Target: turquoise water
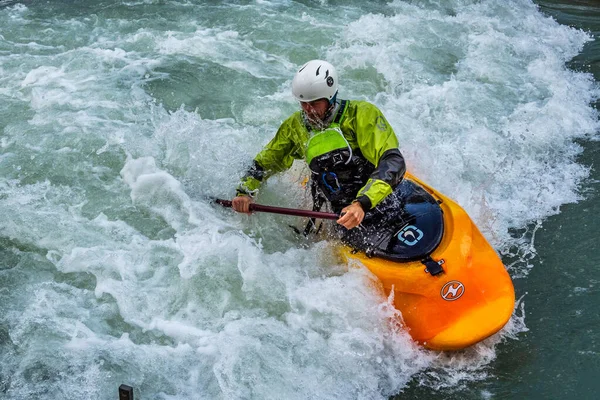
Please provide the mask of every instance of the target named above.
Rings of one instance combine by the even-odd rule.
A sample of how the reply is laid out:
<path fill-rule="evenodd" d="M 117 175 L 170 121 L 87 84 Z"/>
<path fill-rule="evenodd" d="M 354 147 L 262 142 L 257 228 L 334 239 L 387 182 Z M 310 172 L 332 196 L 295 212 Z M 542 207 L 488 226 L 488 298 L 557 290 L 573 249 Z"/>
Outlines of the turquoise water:
<path fill-rule="evenodd" d="M 597 243 L 599 132 L 597 105 L 599 96 L 598 7 L 592 2 L 520 1 L 395 1 L 391 2 L 287 1 L 207 2 L 189 1 L 0 1 L 0 210 L 4 216 L 0 231 L 0 398 L 65 398 L 111 399 L 120 383 L 132 385 L 141 399 L 397 398 L 594 398 L 599 386 Z M 288 228 L 289 217 L 258 215 L 248 218 L 211 206 L 210 196 L 230 197 L 245 166 L 288 114 L 298 109 L 288 90 L 296 66 L 315 57 L 327 58 L 339 68 L 342 97 L 365 99 L 379 105 L 395 129 L 411 171 L 461 203 L 501 255 L 515 283 L 519 304 L 510 322 L 499 334 L 461 353 L 441 354 L 420 348 L 388 321 L 393 314 L 370 274 L 339 262 L 332 243 L 304 243 Z M 267 183 L 260 201 L 285 206 L 305 205 L 307 196 L 298 183 L 306 171 L 299 166 Z"/>

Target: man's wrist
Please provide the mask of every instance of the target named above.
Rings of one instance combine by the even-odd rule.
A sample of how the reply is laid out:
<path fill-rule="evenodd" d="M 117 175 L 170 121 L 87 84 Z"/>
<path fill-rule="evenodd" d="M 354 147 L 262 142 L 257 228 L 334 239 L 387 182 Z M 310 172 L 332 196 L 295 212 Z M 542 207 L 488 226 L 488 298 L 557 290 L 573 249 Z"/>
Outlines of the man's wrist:
<path fill-rule="evenodd" d="M 361 195 L 363 196 L 360 196 L 353 201 L 353 203 L 358 203 L 365 212 L 371 209 L 372 204 L 370 199 L 365 195 Z"/>
<path fill-rule="evenodd" d="M 254 191 L 249 191 L 244 188 L 242 188 L 238 187 L 236 190 L 236 197 L 241 196 L 246 196 L 251 198 L 254 199 L 258 193 L 258 189 L 252 190 Z"/>

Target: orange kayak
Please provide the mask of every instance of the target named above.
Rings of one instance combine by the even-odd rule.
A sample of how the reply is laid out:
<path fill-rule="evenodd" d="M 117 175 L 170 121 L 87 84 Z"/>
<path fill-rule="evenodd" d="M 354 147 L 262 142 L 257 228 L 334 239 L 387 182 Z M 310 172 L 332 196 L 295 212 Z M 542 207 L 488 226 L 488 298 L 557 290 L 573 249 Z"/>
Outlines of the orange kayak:
<path fill-rule="evenodd" d="M 342 250 L 346 258 L 358 260 L 380 279 L 387 294 L 394 290 L 394 305 L 400 312 L 412 338 L 431 350 L 458 350 L 474 344 L 496 333 L 507 323 L 514 309 L 515 297 L 513 284 L 499 256 L 483 236 L 467 214 L 457 203 L 436 191 L 408 173 L 406 179 L 430 198 L 429 206 L 442 211 L 427 221 L 423 219 L 428 212 L 414 212 L 415 218 L 406 218 L 387 242 L 380 246 L 384 251 L 372 252 L 369 257 L 364 252 L 353 253 L 352 249 L 346 247 Z M 432 223 L 439 228 L 430 235 Z M 417 251 L 405 256 L 420 245 L 422 252 Z M 438 236 L 428 241 L 428 236 Z"/>

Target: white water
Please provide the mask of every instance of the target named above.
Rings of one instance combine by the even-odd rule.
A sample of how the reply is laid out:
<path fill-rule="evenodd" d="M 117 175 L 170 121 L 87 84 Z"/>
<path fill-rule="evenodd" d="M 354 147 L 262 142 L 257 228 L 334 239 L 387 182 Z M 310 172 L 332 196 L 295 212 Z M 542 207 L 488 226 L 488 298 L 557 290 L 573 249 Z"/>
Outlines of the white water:
<path fill-rule="evenodd" d="M 394 321 L 397 317 L 372 276 L 360 267 L 340 264 L 331 243 L 303 244 L 288 227 L 290 218 L 264 215 L 248 218 L 211 206 L 209 196 L 229 197 L 249 160 L 274 133 L 282 119 L 297 108 L 288 90 L 296 66 L 309 58 L 324 57 L 339 67 L 342 97 L 368 99 L 380 107 L 395 129 L 410 170 L 463 205 L 498 251 L 517 256 L 509 271 L 516 277 L 526 274 L 532 239 L 514 234 L 559 211 L 561 205 L 581 199 L 579 188 L 589 169 L 576 161 L 581 148 L 574 140 L 594 138 L 598 131 L 597 113 L 588 105 L 600 93 L 591 76 L 566 69 L 565 63 L 580 51 L 589 36 L 543 17 L 529 1 L 482 1 L 361 3 L 262 1 L 239 5 L 206 6 L 187 2 L 138 2 L 71 5 L 0 2 L 0 99 L 2 103 L 0 210 L 5 217 L 1 230 L 4 261 L 0 270 L 1 365 L 0 393 L 10 398 L 113 398 L 120 382 L 132 385 L 146 398 L 324 398 L 384 398 L 399 393 L 411 381 L 436 388 L 455 387 L 488 377 L 500 341 L 517 339 L 526 329 L 522 307 L 501 334 L 456 355 L 442 355 L 416 347 Z M 305 200 L 294 172 L 270 180 L 260 195 L 265 203 L 296 206 Z"/>

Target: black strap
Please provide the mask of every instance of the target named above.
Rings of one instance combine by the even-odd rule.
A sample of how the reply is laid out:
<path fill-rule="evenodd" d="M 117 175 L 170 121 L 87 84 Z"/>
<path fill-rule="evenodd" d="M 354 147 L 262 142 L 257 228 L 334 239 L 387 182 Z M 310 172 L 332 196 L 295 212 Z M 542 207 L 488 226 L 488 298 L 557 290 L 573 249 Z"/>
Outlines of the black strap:
<path fill-rule="evenodd" d="M 444 272 L 442 265 L 444 263 L 443 259 L 439 261 L 435 261 L 430 257 L 428 255 L 428 257 L 420 261 L 426 266 L 425 272 L 427 272 L 434 276 L 438 275 Z"/>
<path fill-rule="evenodd" d="M 313 211 L 320 211 L 321 208 L 325 201 L 323 197 L 319 192 L 318 186 L 312 178 L 310 181 L 311 190 L 311 194 L 313 202 Z M 308 236 L 312 231 L 312 230 L 316 228 L 315 234 L 318 234 L 322 226 L 322 221 L 317 228 L 316 223 L 316 218 L 311 218 L 308 222 L 303 232 L 303 236 Z"/>
<path fill-rule="evenodd" d="M 338 124 L 340 123 L 346 107 L 349 103 L 349 100 L 341 100 L 340 107 L 336 116 L 334 119 L 333 123 L 337 123 Z"/>

